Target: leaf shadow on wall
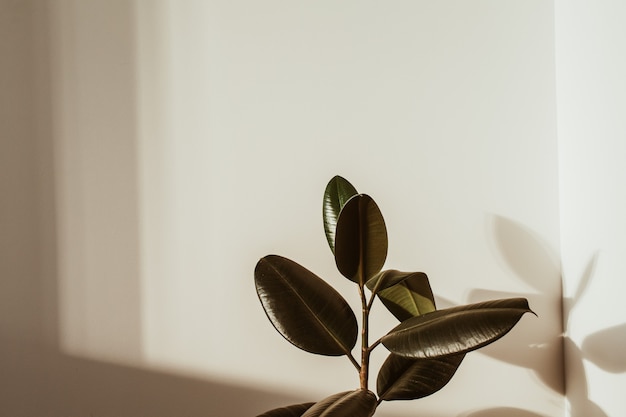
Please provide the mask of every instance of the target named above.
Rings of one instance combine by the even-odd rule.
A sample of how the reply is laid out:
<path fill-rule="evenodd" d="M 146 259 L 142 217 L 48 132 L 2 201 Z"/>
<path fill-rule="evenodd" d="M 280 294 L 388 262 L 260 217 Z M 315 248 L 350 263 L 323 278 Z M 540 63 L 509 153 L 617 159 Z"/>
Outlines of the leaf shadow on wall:
<path fill-rule="evenodd" d="M 500 216 L 491 215 L 488 222 L 498 256 L 519 278 L 538 292 L 522 294 L 479 289 L 472 290 L 468 296 L 468 303 L 479 302 L 490 299 L 521 297 L 528 298 L 534 312 L 547 312 L 552 310 L 557 316 L 561 315 L 559 302 L 546 294 L 554 293 L 554 281 L 560 279 L 560 269 L 557 261 L 549 246 L 527 228 L 516 222 Z M 538 331 L 512 332 L 496 342 L 477 351 L 494 359 L 531 370 L 543 384 L 559 394 L 565 394 L 562 355 L 563 348 L 561 335 L 548 326 L 540 326 Z M 456 417 L 544 417 L 544 415 L 520 408 L 504 407 L 495 407 L 460 414 Z M 439 308 L 453 307 L 454 303 L 442 298 Z"/>
<path fill-rule="evenodd" d="M 588 359 L 596 365 L 606 371 L 612 373 L 622 373 L 626 372 L 626 355 L 623 353 L 626 352 L 626 323 L 607 328 L 594 333 L 585 338 L 581 347 L 584 357 Z"/>
<path fill-rule="evenodd" d="M 561 276 L 558 258 L 548 244 L 528 228 L 519 223 L 501 216 L 492 215 L 489 222 L 490 231 L 498 254 L 508 269 L 512 270 L 519 279 L 533 288 L 535 292 L 523 294 L 477 289 L 470 292 L 469 303 L 495 298 L 524 297 L 529 299 L 531 307 L 538 315 L 540 320 L 542 315 L 554 315 L 561 317 L 560 294 L 555 294 Z M 546 326 L 535 326 L 532 332 L 512 332 L 497 342 L 481 350 L 480 353 L 505 362 L 532 370 L 541 382 L 559 394 L 565 394 L 562 354 L 562 338 L 559 330 Z"/>
<path fill-rule="evenodd" d="M 480 289 L 474 289 L 469 293 L 467 303 L 473 303 L 493 299 L 523 297 L 529 299 L 531 308 L 536 312 L 550 313 L 561 317 L 560 295 L 550 297 L 547 295 L 555 293 L 555 284 L 560 278 L 560 269 L 557 258 L 549 246 L 527 228 L 520 224 L 504 217 L 493 215 L 489 217 L 489 225 L 497 251 L 497 255 L 521 280 L 538 291 L 522 294 Z M 546 387 L 560 394 L 565 395 L 563 368 L 563 339 L 560 331 L 543 325 L 538 331 L 533 327 L 533 331 L 513 331 L 496 342 L 476 351 L 497 360 L 528 369 L 533 372 Z M 460 413 L 457 417 L 544 417 L 544 415 L 528 410 L 509 407 L 496 407 Z M 454 307 L 458 304 L 448 299 L 436 296 L 438 309 Z"/>
<path fill-rule="evenodd" d="M 612 373 L 622 373 L 626 372 L 626 356 L 623 354 L 626 350 L 626 322 L 618 325 L 613 326 L 600 330 L 589 335 L 583 340 L 579 350 L 581 357 L 590 361 L 605 371 Z M 589 288 L 599 260 L 600 254 L 596 253 L 590 259 L 576 289 L 574 297 L 564 299 L 564 328 L 568 329 L 570 316 Z"/>
<path fill-rule="evenodd" d="M 588 398 L 587 380 L 582 361 L 588 352 L 594 351 L 584 344 L 582 350 L 562 334 L 556 336 L 550 331 L 537 332 L 520 334 L 513 332 L 498 342 L 481 350 L 480 353 L 502 361 L 529 369 L 548 387 L 561 394 L 566 395 L 570 402 L 570 411 L 573 417 L 606 417 L 606 413 Z M 589 262 L 573 299 L 564 299 L 561 311 L 555 311 L 555 299 L 547 296 L 550 292 L 549 280 L 556 276 L 560 277 L 560 268 L 553 250 L 536 234 L 528 228 L 517 222 L 500 216 L 492 216 L 492 230 L 499 253 L 508 266 L 521 280 L 537 290 L 537 293 L 520 294 L 532 300 L 531 308 L 541 311 L 552 311 L 562 315 L 562 331 L 567 328 L 571 309 L 586 292 L 592 280 L 597 256 L 592 257 Z M 610 344 L 610 340 L 619 338 L 618 333 L 624 326 L 619 326 L 615 329 L 610 329 L 596 333 L 590 337 L 588 344 L 598 351 L 602 348 L 616 352 Z M 489 298 L 502 298 L 520 296 L 517 294 L 474 289 L 469 296 L 471 302 Z M 543 356 L 548 360 L 536 361 L 538 349 L 548 350 L 549 354 Z M 615 369 L 623 367 L 623 358 L 605 365 Z M 570 382 L 575 380 L 574 384 L 565 385 L 566 371 Z M 533 340 L 528 341 L 529 335 Z"/>
<path fill-rule="evenodd" d="M 626 348 L 626 322 L 619 325 L 600 330 L 589 335 L 584 339 L 580 347 L 567 336 L 564 340 L 564 348 L 565 362 L 567 366 L 567 395 L 570 405 L 571 417 L 607 417 L 606 413 L 594 402 L 589 399 L 588 386 L 584 360 L 589 361 L 605 371 L 612 373 L 621 373 L 626 372 L 626 360 L 623 354 Z M 569 330 L 569 322 L 572 312 L 580 302 L 591 285 L 599 258 L 599 253 L 595 253 L 589 260 L 580 280 L 573 297 L 564 299 L 564 330 Z"/>

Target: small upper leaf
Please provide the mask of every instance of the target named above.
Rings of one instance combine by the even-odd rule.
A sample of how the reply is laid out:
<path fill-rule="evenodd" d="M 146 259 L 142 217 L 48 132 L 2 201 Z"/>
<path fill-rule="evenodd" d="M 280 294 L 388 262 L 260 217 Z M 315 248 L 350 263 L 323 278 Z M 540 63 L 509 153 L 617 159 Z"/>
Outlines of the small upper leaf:
<path fill-rule="evenodd" d="M 305 412 L 301 417 L 372 417 L 377 407 L 377 398 L 373 392 L 365 390 L 354 390 L 335 394 L 324 399 L 314 405 Z"/>
<path fill-rule="evenodd" d="M 436 392 L 448 383 L 455 373 L 466 354 L 452 355 L 440 358 L 418 359 L 405 358 L 392 353 L 383 364 L 379 372 L 377 380 L 377 391 L 381 399 L 389 401 L 394 400 L 410 400 L 425 397 Z"/>
<path fill-rule="evenodd" d="M 378 286 L 383 288 L 378 291 L 378 296 L 390 312 L 401 322 L 410 318 L 434 311 L 436 308 L 433 293 L 427 275 L 421 272 L 416 272 L 412 273 L 395 271 L 384 271 L 389 273 L 385 275 L 387 283 L 393 283 L 393 285 L 388 287 L 379 284 Z M 374 278 L 367 283 L 368 287 L 376 285 Z"/>
<path fill-rule="evenodd" d="M 333 356 L 348 354 L 357 342 L 358 326 L 355 315 L 346 301 L 337 291 L 315 274 L 293 261 L 276 255 L 269 255 L 258 261 L 254 274 L 257 293 L 267 315 L 274 326 L 289 342 L 308 352 Z"/>
<path fill-rule="evenodd" d="M 262 414 L 256 417 L 300 417 L 310 408 L 316 403 L 310 402 L 311 403 L 306 403 L 287 406 L 268 411 Z"/>
<path fill-rule="evenodd" d="M 330 180 L 325 189 L 323 201 L 323 220 L 326 237 L 330 248 L 333 253 L 335 252 L 335 236 L 337 220 L 342 209 L 346 202 L 353 196 L 357 194 L 356 189 L 345 179 L 339 176 L 335 176 Z"/>
<path fill-rule="evenodd" d="M 344 206 L 339 216 L 337 223 L 335 241 L 335 259 L 338 270 L 347 278 L 362 285 L 382 269 L 387 255 L 388 244 L 386 226 L 382 215 L 377 205 L 369 195 L 359 194 L 352 197 Z"/>
<path fill-rule="evenodd" d="M 497 300 L 440 310 L 406 320 L 382 338 L 382 343 L 392 352 L 404 357 L 417 358 L 431 358 L 472 351 L 489 344 L 503 336 L 512 329 L 524 313 L 531 312 L 526 299 L 522 298 Z"/>

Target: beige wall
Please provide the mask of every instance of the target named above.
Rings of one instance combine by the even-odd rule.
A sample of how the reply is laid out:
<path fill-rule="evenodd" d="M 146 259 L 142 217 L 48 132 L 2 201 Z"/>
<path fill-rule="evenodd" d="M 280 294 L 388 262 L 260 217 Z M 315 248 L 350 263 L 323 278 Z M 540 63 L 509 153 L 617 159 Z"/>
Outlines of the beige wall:
<path fill-rule="evenodd" d="M 335 272 L 321 229 L 321 193 L 329 178 L 340 173 L 377 200 L 387 221 L 390 238 L 389 267 L 427 271 L 442 306 L 515 295 L 527 296 L 540 318 L 526 317 L 502 342 L 468 357 L 451 384 L 438 394 L 417 402 L 384 404 L 380 416 L 436 415 L 483 417 L 505 412 L 511 417 L 562 416 L 559 220 L 553 3 L 540 1 L 459 1 L 379 4 L 315 2 L 288 4 L 282 2 L 70 1 L 2 2 L 2 82 L 11 94 L 1 96 L 3 216 L 2 253 L 2 360 L 9 364 L 0 377 L 0 412 L 54 415 L 253 415 L 269 408 L 357 387 L 357 378 L 347 360 L 308 355 L 285 343 L 266 320 L 253 289 L 252 271 L 259 256 L 280 252 L 313 269 L 354 301 L 353 288 Z M 383 314 L 373 322 L 381 333 L 396 323 Z M 24 400 L 33 391 L 37 401 Z"/>
<path fill-rule="evenodd" d="M 412 415 L 416 409 L 444 415 L 486 415 L 499 407 L 517 407 L 519 413 L 562 414 L 560 359 L 560 291 L 558 245 L 558 203 L 552 7 L 543 3 L 454 3 L 423 6 L 400 3 L 394 7 L 348 5 L 338 8 L 323 3 L 293 5 L 248 3 L 245 11 L 235 4 L 162 2 L 139 13 L 140 132 L 143 310 L 145 356 L 151 362 L 265 386 L 314 399 L 356 385 L 356 377 L 347 360 L 306 355 L 283 341 L 266 321 L 252 288 L 252 269 L 260 256 L 275 252 L 294 258 L 340 286 L 347 295 L 352 288 L 337 276 L 321 230 L 320 199 L 326 181 L 338 172 L 377 199 L 388 221 L 391 240 L 390 267 L 423 269 L 431 275 L 436 293 L 451 304 L 522 293 L 528 297 L 542 319 L 525 318 L 516 333 L 484 353 L 471 356 L 446 391 L 417 403 L 391 404 L 381 409 L 381 414 Z M 385 316 L 375 322 L 379 331 L 390 328 L 394 322 Z M 477 384 L 474 375 L 489 375 Z"/>

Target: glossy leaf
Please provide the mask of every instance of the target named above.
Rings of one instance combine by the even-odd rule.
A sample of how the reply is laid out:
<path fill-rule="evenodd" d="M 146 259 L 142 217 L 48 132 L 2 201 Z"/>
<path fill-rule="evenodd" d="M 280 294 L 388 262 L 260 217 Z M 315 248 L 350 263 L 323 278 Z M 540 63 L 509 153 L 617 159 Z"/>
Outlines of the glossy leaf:
<path fill-rule="evenodd" d="M 396 270 L 385 270 L 378 273 L 366 282 L 367 286 L 374 295 L 379 291 L 383 290 L 399 283 L 403 281 L 413 274 L 418 274 L 414 272 L 404 272 Z"/>
<path fill-rule="evenodd" d="M 335 239 L 335 261 L 340 272 L 347 278 L 362 285 L 381 270 L 386 259 L 388 243 L 385 223 L 379 208 L 370 196 L 363 194 L 358 194 L 351 198 L 344 206 L 338 218 Z"/>
<path fill-rule="evenodd" d="M 337 220 L 342 209 L 346 202 L 353 196 L 357 194 L 356 189 L 345 179 L 339 176 L 335 176 L 330 180 L 325 189 L 323 201 L 323 220 L 326 238 L 333 255 L 335 251 L 335 236 Z"/>
<path fill-rule="evenodd" d="M 355 315 L 346 301 L 337 291 L 315 274 L 293 261 L 276 255 L 269 255 L 259 261 L 255 269 L 255 283 L 258 296 L 269 319 L 280 334 L 297 347 L 312 353 L 335 356 L 349 353 L 356 343 L 358 327 Z"/>
<path fill-rule="evenodd" d="M 404 357 L 417 358 L 430 358 L 468 352 L 489 344 L 503 336 L 513 328 L 523 314 L 531 311 L 525 298 L 514 298 L 484 302 L 435 311 L 421 316 L 411 318 L 403 322 L 382 338 L 382 343 L 392 352 Z"/>
<path fill-rule="evenodd" d="M 306 403 L 287 406 L 268 411 L 262 414 L 256 417 L 300 417 L 310 408 L 316 403 L 311 402 L 310 403 Z"/>
<path fill-rule="evenodd" d="M 387 308 L 400 322 L 420 315 L 434 311 L 436 309 L 434 297 L 427 275 L 421 272 L 416 272 L 384 271 L 390 273 L 385 276 L 386 283 L 393 283 L 395 284 L 384 289 L 387 285 L 378 285 L 384 288 L 378 291 L 378 296 L 383 303 Z M 376 285 L 373 279 L 367 282 L 368 287 Z"/>
<path fill-rule="evenodd" d="M 380 369 L 377 380 L 377 389 L 379 397 L 384 400 L 409 400 L 422 398 L 431 395 L 445 386 L 454 375 L 465 355 L 465 354 L 452 355 L 439 358 L 419 359 L 405 358 L 391 353 Z"/>
<path fill-rule="evenodd" d="M 302 417 L 371 417 L 375 412 L 377 405 L 377 399 L 374 393 L 364 390 L 357 390 L 339 393 L 331 396 L 315 404 L 302 415 Z"/>

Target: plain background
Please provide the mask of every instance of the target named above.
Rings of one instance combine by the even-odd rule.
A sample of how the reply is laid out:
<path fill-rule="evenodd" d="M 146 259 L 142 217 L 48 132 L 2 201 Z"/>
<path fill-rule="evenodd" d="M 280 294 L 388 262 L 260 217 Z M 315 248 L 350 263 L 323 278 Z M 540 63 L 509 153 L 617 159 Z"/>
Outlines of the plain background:
<path fill-rule="evenodd" d="M 573 415 L 618 416 L 625 406 L 618 393 L 623 374 L 624 321 L 619 296 L 623 289 L 623 202 L 624 111 L 623 6 L 611 2 L 481 1 L 364 2 L 74 1 L 4 1 L 0 2 L 2 209 L 0 315 L 0 414 L 14 416 L 87 416 L 255 415 L 273 407 L 315 399 L 357 386 L 356 374 L 347 359 L 311 356 L 284 342 L 267 321 L 254 292 L 252 273 L 257 259 L 271 252 L 289 256 L 327 279 L 355 305 L 355 288 L 336 272 L 321 224 L 321 196 L 327 180 L 339 173 L 377 201 L 385 217 L 390 238 L 389 268 L 427 271 L 441 307 L 499 297 L 525 295 L 540 318 L 526 315 L 512 332 L 496 344 L 468 356 L 450 385 L 426 400 L 382 405 L 380 416 L 400 417 L 423 413 L 436 416 L 488 417 L 502 412 L 514 417 Z M 562 323 L 571 331 L 566 339 L 568 404 L 563 401 Z M 373 327 L 382 334 L 396 323 L 380 307 Z M 562 315 L 561 278 L 566 302 Z"/>

